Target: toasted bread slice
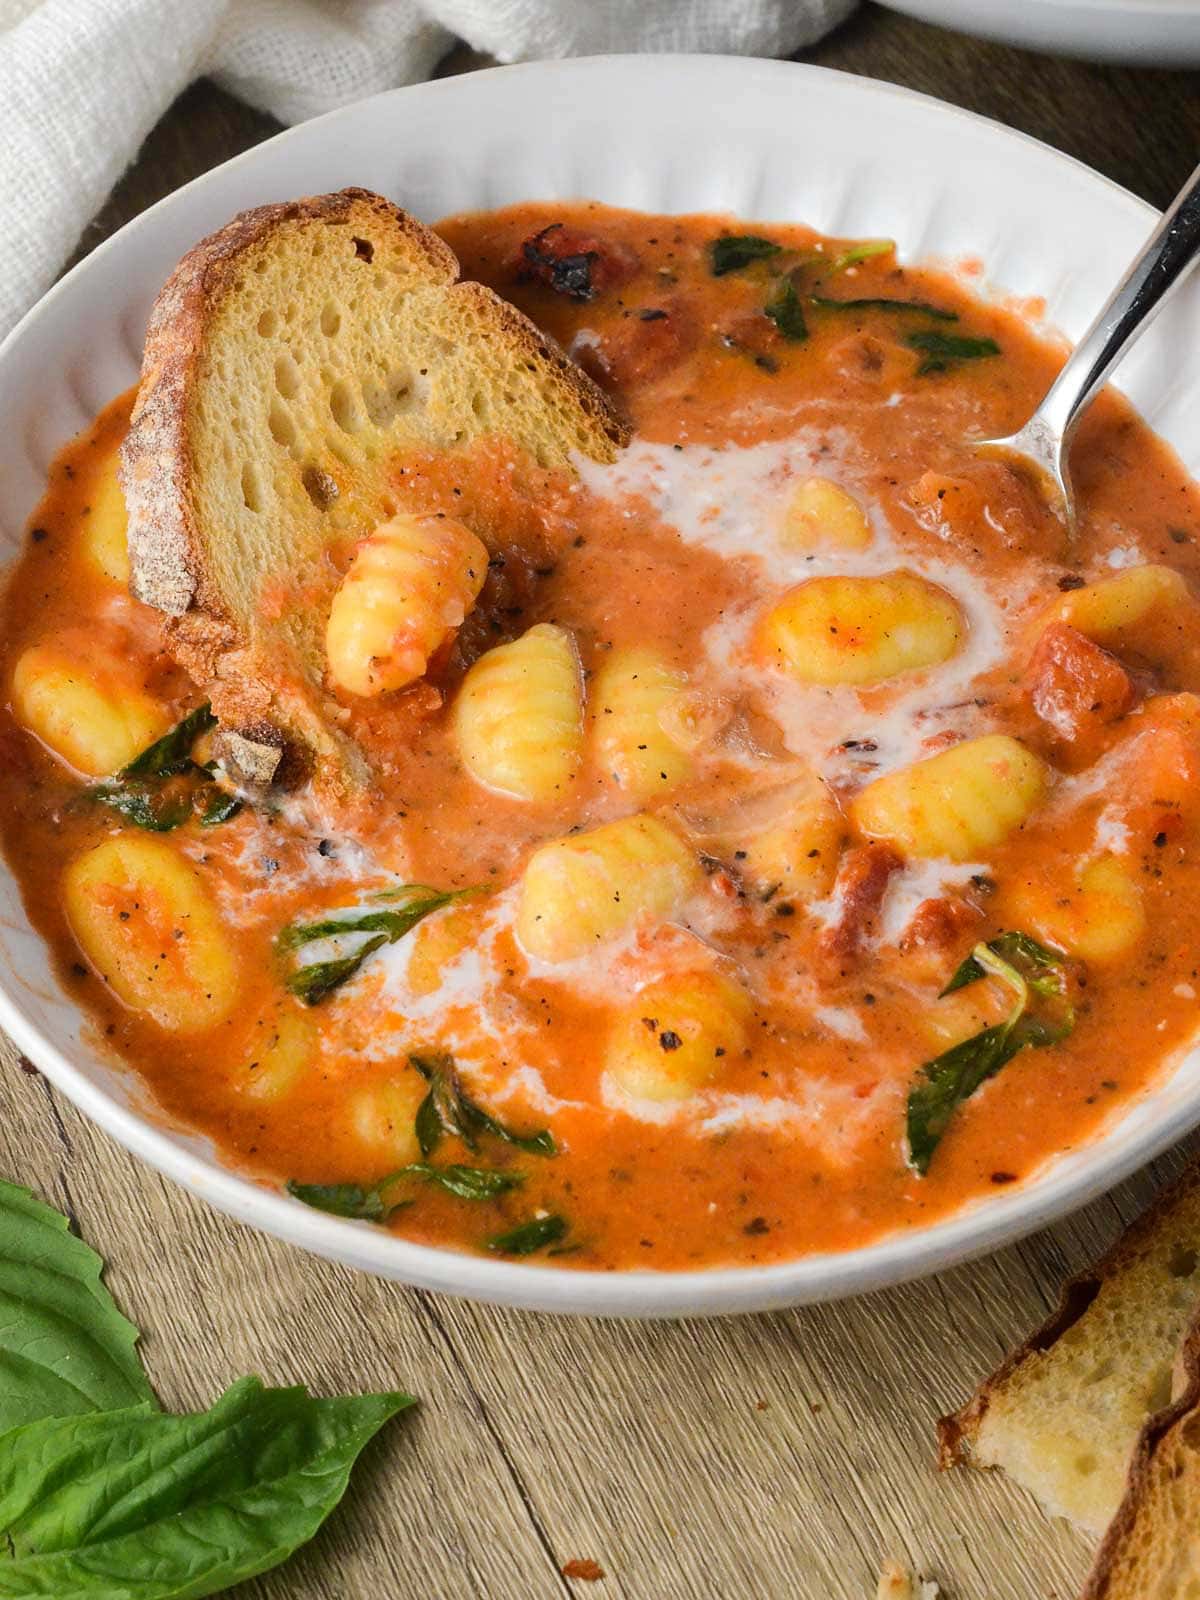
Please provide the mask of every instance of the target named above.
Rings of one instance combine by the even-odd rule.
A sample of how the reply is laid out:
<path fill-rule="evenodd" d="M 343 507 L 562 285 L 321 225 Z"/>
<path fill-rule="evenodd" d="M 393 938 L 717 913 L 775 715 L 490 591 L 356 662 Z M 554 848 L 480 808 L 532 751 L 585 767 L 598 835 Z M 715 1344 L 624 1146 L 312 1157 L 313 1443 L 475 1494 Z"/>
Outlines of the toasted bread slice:
<path fill-rule="evenodd" d="M 1130 1464 L 1126 1492 L 1100 1546 L 1079 1600 L 1197 1600 L 1200 1595 L 1200 1320 L 1194 1319 L 1176 1361 L 1175 1399 L 1146 1423 L 1138 1437 Z"/>
<path fill-rule="evenodd" d="M 352 190 L 247 211 L 193 248 L 182 260 L 156 300 L 146 337 L 141 384 L 121 462 L 128 509 L 131 586 L 136 596 L 168 614 L 172 649 L 209 696 L 223 724 L 255 749 L 259 776 L 272 765 L 272 741 L 253 732 L 277 727 L 347 773 L 362 772 L 324 692 L 323 632 L 332 583 L 326 548 L 364 534 L 395 509 L 389 500 L 388 467 L 406 450 L 454 451 L 486 436 L 501 436 L 545 466 L 568 466 L 574 454 L 610 460 L 627 432 L 598 388 L 522 315 L 484 286 L 459 281 L 457 260 L 438 236 L 378 195 Z"/>
<path fill-rule="evenodd" d="M 939 1423 L 940 1463 L 1002 1468 L 1037 1496 L 1045 1509 L 1100 1535 L 1118 1506 L 1139 1429 L 1170 1397 L 1172 1364 L 1200 1292 L 1200 1169 L 1192 1168 L 1145 1213 L 1090 1270 L 1068 1281 L 1052 1317 L 1002 1363 L 961 1410 Z"/>

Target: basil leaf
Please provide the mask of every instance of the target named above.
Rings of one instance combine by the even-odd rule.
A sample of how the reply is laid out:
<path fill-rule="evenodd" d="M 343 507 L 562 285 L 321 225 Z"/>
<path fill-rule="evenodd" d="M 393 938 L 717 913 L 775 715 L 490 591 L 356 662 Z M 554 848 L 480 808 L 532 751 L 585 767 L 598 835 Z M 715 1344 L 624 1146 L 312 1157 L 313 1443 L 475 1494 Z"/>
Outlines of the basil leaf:
<path fill-rule="evenodd" d="M 496 1253 L 525 1256 L 564 1239 L 569 1226 L 564 1218 L 556 1214 L 551 1214 L 533 1219 L 487 1241 L 487 1248 Z"/>
<path fill-rule="evenodd" d="M 369 1189 L 359 1185 L 344 1183 L 327 1185 L 303 1184 L 290 1180 L 286 1185 L 287 1192 L 294 1198 L 309 1206 L 333 1215 L 361 1220 L 377 1221 L 382 1219 L 386 1210 L 378 1188 Z"/>
<path fill-rule="evenodd" d="M 199 825 L 206 827 L 219 825 L 231 819 L 241 811 L 244 802 L 237 796 L 215 785 L 198 791 L 197 800 L 203 802 Z"/>
<path fill-rule="evenodd" d="M 357 932 L 383 931 L 391 942 L 402 937 L 427 915 L 449 904 L 456 896 L 451 892 L 423 891 L 427 898 L 416 900 L 402 910 L 351 910 L 350 914 L 335 916 L 308 923 L 289 925 L 276 938 L 276 948 L 286 952 L 317 940 Z"/>
<path fill-rule="evenodd" d="M 94 798 L 117 812 L 138 827 L 151 832 L 169 832 L 185 823 L 192 815 L 192 803 L 189 795 L 150 787 L 146 785 L 103 785 L 91 791 Z"/>
<path fill-rule="evenodd" d="M 431 1055 L 409 1054 L 410 1064 L 430 1082 L 430 1092 L 419 1109 L 417 1132 L 423 1155 L 434 1149 L 442 1133 L 459 1138 L 472 1152 L 478 1147 L 478 1134 L 489 1134 L 527 1153 L 548 1156 L 557 1155 L 557 1146 L 548 1128 L 529 1135 L 519 1134 L 489 1114 L 468 1096 L 455 1069 L 453 1057 L 448 1054 Z M 431 1137 L 435 1117 L 440 1131 L 427 1150 L 420 1131 L 425 1127 L 425 1137 Z"/>
<path fill-rule="evenodd" d="M 946 370 L 952 362 L 982 358 L 1000 354 L 1000 347 L 992 338 L 955 335 L 934 331 L 916 331 L 905 336 L 905 343 L 924 357 L 916 369 L 919 376 Z"/>
<path fill-rule="evenodd" d="M 746 235 L 739 236 L 725 235 L 711 242 L 709 249 L 712 275 L 719 277 L 741 269 L 753 262 L 778 254 L 782 248 L 778 243 L 760 236 Z"/>
<path fill-rule="evenodd" d="M 908 1095 L 906 1131 L 910 1164 L 921 1177 L 927 1173 L 932 1156 L 956 1108 L 1032 1040 L 1015 1038 L 1012 1021 L 987 1028 L 955 1045 L 923 1066 Z"/>
<path fill-rule="evenodd" d="M 205 703 L 188 714 L 178 724 L 121 769 L 120 776 L 165 778 L 185 771 L 190 763 L 190 752 L 197 739 L 217 725 L 217 720 L 211 711 L 209 704 Z"/>
<path fill-rule="evenodd" d="M 764 308 L 764 313 L 775 325 L 783 337 L 793 342 L 801 342 L 809 336 L 801 302 L 794 283 L 790 278 L 786 278 L 778 292 Z"/>
<path fill-rule="evenodd" d="M 1074 1011 L 1066 998 L 1067 986 L 1060 953 L 1043 945 L 1029 935 L 1013 929 L 977 947 L 959 966 L 941 993 L 942 997 L 988 976 L 1005 984 L 1014 994 L 1014 1007 L 1008 1019 L 963 1040 L 921 1067 L 908 1096 L 906 1129 L 909 1163 L 919 1175 L 925 1175 L 934 1152 L 957 1106 L 1024 1048 L 1042 1048 L 1062 1041 L 1074 1028 Z M 1058 1000 L 1057 1013 L 1037 1014 L 1030 1012 L 1031 993 L 1043 1000 Z"/>
<path fill-rule="evenodd" d="M 1060 975 L 1054 991 L 1060 993 L 1062 954 L 1041 944 L 1030 935 L 1014 930 L 1004 932 L 988 942 L 987 947 L 1002 960 L 1015 967 L 1036 984 L 1046 972 L 1053 970 Z M 985 968 L 973 953 L 964 960 L 940 993 L 939 999 L 986 976 Z"/>
<path fill-rule="evenodd" d="M 422 1101 L 415 1117 L 414 1129 L 422 1156 L 426 1158 L 435 1152 L 443 1136 L 443 1123 L 435 1102 L 432 1088 Z"/>
<path fill-rule="evenodd" d="M 310 964 L 289 975 L 286 981 L 287 988 L 306 1005 L 316 1005 L 358 972 L 365 961 L 376 950 L 391 941 L 388 934 L 382 933 L 368 940 L 353 954 L 346 957 Z"/>
<path fill-rule="evenodd" d="M 70 1231 L 67 1218 L 34 1198 L 27 1190 L 0 1181 L 0 1432 L 40 1419 L 156 1403 L 135 1352 L 138 1331 L 118 1311 L 102 1281 L 101 1259 Z"/>
<path fill-rule="evenodd" d="M 440 1168 L 424 1163 L 415 1163 L 398 1170 L 380 1185 L 381 1190 L 406 1177 L 420 1178 L 437 1185 L 459 1198 L 471 1200 L 487 1200 L 518 1186 L 525 1181 L 522 1174 L 452 1164 Z"/>
<path fill-rule="evenodd" d="M 354 1460 L 385 1421 L 414 1402 L 406 1394 L 390 1393 L 335 1399 L 312 1399 L 303 1388 L 267 1389 L 256 1378 L 235 1383 L 207 1412 L 176 1417 L 137 1407 L 93 1416 L 38 1421 L 7 1434 L 0 1456 L 0 1524 L 8 1559 L 0 1555 L 0 1597 L 23 1600 L 34 1596 L 105 1600 L 199 1600 L 274 1566 L 311 1538 L 343 1495 Z"/>
<path fill-rule="evenodd" d="M 813 294 L 809 298 L 811 304 L 823 309 L 847 311 L 869 310 L 873 309 L 897 312 L 906 312 L 924 315 L 939 321 L 953 322 L 958 320 L 958 314 L 924 301 L 893 299 L 882 297 L 870 297 L 851 299 L 839 299 Z"/>

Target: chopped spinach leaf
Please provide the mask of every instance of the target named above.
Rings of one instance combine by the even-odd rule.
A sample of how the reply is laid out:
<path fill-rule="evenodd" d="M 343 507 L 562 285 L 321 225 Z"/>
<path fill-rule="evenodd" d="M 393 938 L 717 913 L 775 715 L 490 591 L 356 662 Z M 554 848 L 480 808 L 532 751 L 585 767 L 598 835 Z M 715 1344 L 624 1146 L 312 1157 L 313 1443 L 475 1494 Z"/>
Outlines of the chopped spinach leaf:
<path fill-rule="evenodd" d="M 391 940 L 385 932 L 368 940 L 352 955 L 304 966 L 288 976 L 286 983 L 289 990 L 306 1005 L 312 1006 L 321 1002 L 331 993 L 356 974 L 369 956 Z"/>
<path fill-rule="evenodd" d="M 349 1183 L 324 1185 L 304 1184 L 289 1180 L 285 1188 L 291 1196 L 309 1206 L 336 1216 L 375 1221 L 383 1218 L 386 1211 L 379 1188 L 369 1188 Z"/>
<path fill-rule="evenodd" d="M 397 909 L 376 910 L 354 907 L 311 922 L 292 924 L 276 935 L 276 949 L 285 953 L 322 939 L 358 933 L 374 934 L 350 955 L 300 967 L 286 979 L 288 989 L 306 1004 L 316 1005 L 355 974 L 374 951 L 405 936 L 421 919 L 476 890 L 440 891 L 421 885 L 403 885 L 382 892 L 374 899 L 407 902 Z"/>
<path fill-rule="evenodd" d="M 484 1200 L 492 1198 L 524 1183 L 524 1174 L 452 1164 L 440 1167 L 424 1163 L 414 1163 L 400 1170 L 384 1183 L 390 1184 L 406 1177 L 420 1178 L 437 1185 L 459 1198 L 471 1200 Z"/>
<path fill-rule="evenodd" d="M 556 1214 L 551 1214 L 525 1222 L 488 1240 L 487 1248 L 494 1253 L 520 1256 L 529 1255 L 550 1245 L 559 1243 L 568 1233 L 568 1225 L 564 1218 Z"/>
<path fill-rule="evenodd" d="M 954 362 L 982 358 L 1001 354 L 1000 346 L 990 337 L 975 337 L 931 331 L 917 331 L 905 335 L 905 343 L 923 356 L 916 371 L 918 376 L 944 371 Z"/>
<path fill-rule="evenodd" d="M 217 725 L 217 720 L 211 711 L 209 704 L 205 703 L 189 713 L 169 731 L 121 769 L 119 776 L 138 778 L 165 778 L 184 772 L 191 764 L 191 750 L 197 739 Z"/>
<path fill-rule="evenodd" d="M 722 276 L 741 269 L 754 262 L 780 253 L 782 247 L 777 243 L 761 236 L 745 235 L 727 235 L 710 242 L 710 263 L 713 276 Z"/>
<path fill-rule="evenodd" d="M 987 976 L 1005 984 L 1014 994 L 1014 1008 L 1006 1021 L 985 1028 L 922 1065 L 908 1095 L 906 1129 L 909 1163 L 918 1175 L 926 1175 L 934 1153 L 957 1107 L 1026 1047 L 1041 1048 L 1058 1043 L 1072 1032 L 1075 1014 L 1066 997 L 1066 981 L 1061 956 L 1027 935 L 1013 930 L 977 947 L 955 972 L 942 992 L 945 996 Z M 1053 1004 L 1043 1013 L 1031 1012 L 1031 995 Z"/>
<path fill-rule="evenodd" d="M 557 1154 L 556 1144 L 548 1128 L 528 1135 L 519 1134 L 489 1114 L 468 1096 L 455 1069 L 453 1058 L 446 1054 L 431 1056 L 412 1054 L 409 1058 L 411 1064 L 430 1083 L 430 1089 L 417 1114 L 417 1134 L 422 1153 L 427 1155 L 435 1149 L 443 1134 L 459 1138 L 472 1152 L 477 1148 L 479 1135 L 487 1134 L 530 1154 L 553 1156 Z"/>
<path fill-rule="evenodd" d="M 830 276 L 864 261 L 891 253 L 895 250 L 895 241 L 886 239 L 863 240 L 849 247 L 834 258 L 827 270 Z"/>
<path fill-rule="evenodd" d="M 808 338 L 808 330 L 800 298 L 791 277 L 784 279 L 780 289 L 764 308 L 764 313 L 774 324 L 784 338 L 793 342 L 800 342 Z"/>
<path fill-rule="evenodd" d="M 214 785 L 198 792 L 196 800 L 203 800 L 203 808 L 200 815 L 200 825 L 206 827 L 216 826 L 230 820 L 241 811 L 243 803 L 239 797 Z"/>
<path fill-rule="evenodd" d="M 180 826 L 192 816 L 191 797 L 185 792 L 168 791 L 148 783 L 116 784 L 101 785 L 90 791 L 93 798 L 121 815 L 138 827 L 151 832 L 169 832 Z"/>
<path fill-rule="evenodd" d="M 814 294 L 809 297 L 811 304 L 822 309 L 845 311 L 876 310 L 918 314 L 940 321 L 953 322 L 958 320 L 958 314 L 924 301 L 895 299 L 883 297 L 870 297 L 843 299 Z"/>

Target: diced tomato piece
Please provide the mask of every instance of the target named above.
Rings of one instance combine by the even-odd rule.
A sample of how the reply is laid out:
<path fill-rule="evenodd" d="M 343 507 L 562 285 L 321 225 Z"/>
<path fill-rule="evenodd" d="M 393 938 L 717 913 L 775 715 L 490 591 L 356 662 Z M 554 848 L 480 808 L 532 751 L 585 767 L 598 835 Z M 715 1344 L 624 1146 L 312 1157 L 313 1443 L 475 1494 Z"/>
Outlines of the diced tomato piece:
<path fill-rule="evenodd" d="M 609 326 L 594 344 L 583 346 L 575 353 L 585 367 L 603 383 L 621 389 L 633 388 L 655 380 L 670 372 L 698 343 L 699 331 L 695 317 L 678 301 L 665 301 L 662 305 L 630 312 L 618 322 Z"/>
<path fill-rule="evenodd" d="M 1131 711 L 1137 699 L 1137 691 L 1130 675 L 1111 653 L 1066 623 L 1055 622 L 1044 629 L 1031 658 L 1027 674 L 1027 693 L 1033 709 L 1059 742 L 1076 748 L 1089 759 L 1104 744 L 1106 727 Z"/>
<path fill-rule="evenodd" d="M 558 293 L 580 300 L 586 300 L 628 281 L 638 269 L 638 258 L 628 246 L 555 223 L 530 236 L 522 242 L 513 265 L 518 281 L 537 281 Z"/>
<path fill-rule="evenodd" d="M 931 979 L 944 975 L 949 954 L 961 946 L 965 935 L 982 917 L 981 909 L 959 896 L 930 897 L 919 904 L 899 940 L 899 951 L 906 957 L 910 974 Z"/>
<path fill-rule="evenodd" d="M 901 857 L 891 846 L 881 842 L 871 842 L 848 849 L 842 856 L 832 896 L 838 908 L 837 918 L 825 928 L 820 940 L 820 951 L 827 960 L 843 964 L 853 959 L 873 931 L 891 875 L 902 866 Z"/>

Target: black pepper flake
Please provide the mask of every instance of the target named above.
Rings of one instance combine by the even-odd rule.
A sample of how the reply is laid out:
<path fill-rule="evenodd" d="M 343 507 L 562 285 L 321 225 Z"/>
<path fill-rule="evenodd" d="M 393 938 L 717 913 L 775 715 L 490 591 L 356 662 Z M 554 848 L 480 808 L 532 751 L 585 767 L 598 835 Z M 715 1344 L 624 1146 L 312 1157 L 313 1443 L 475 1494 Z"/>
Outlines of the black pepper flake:
<path fill-rule="evenodd" d="M 668 314 L 665 309 L 657 308 L 644 308 L 638 314 L 640 321 L 647 322 L 667 319 Z"/>
<path fill-rule="evenodd" d="M 265 874 L 269 876 L 278 871 L 279 867 L 279 861 L 274 858 L 266 857 L 262 859 L 262 867 Z"/>
<path fill-rule="evenodd" d="M 776 917 L 791 917 L 795 915 L 795 907 L 790 903 L 785 902 L 778 904 L 775 908 L 774 913 Z"/>
<path fill-rule="evenodd" d="M 73 976 L 82 979 L 88 977 L 89 974 L 86 966 L 79 962 L 73 962 L 71 965 L 71 972 Z"/>
<path fill-rule="evenodd" d="M 1156 848 L 1161 848 L 1165 846 L 1167 842 L 1167 835 L 1164 831 L 1160 831 L 1153 837 L 1153 843 Z"/>
<path fill-rule="evenodd" d="M 1005 1185 L 1017 1181 L 1017 1175 L 1013 1173 L 1005 1171 L 997 1171 L 992 1173 L 990 1181 L 994 1184 L 999 1185 Z"/>
<path fill-rule="evenodd" d="M 657 1032 L 657 1019 L 650 1017 L 643 1017 L 641 1020 L 644 1026 L 651 1033 Z"/>
<path fill-rule="evenodd" d="M 1186 530 L 1177 526 L 1168 527 L 1168 536 L 1173 543 L 1180 544 L 1190 542 L 1190 536 Z"/>
<path fill-rule="evenodd" d="M 43 542 L 49 535 L 48 529 L 38 526 L 31 529 L 30 536 L 32 543 L 38 543 Z"/>
<path fill-rule="evenodd" d="M 318 843 L 317 849 L 320 856 L 328 858 L 336 855 L 336 848 L 333 841 L 327 838 L 322 838 Z"/>
<path fill-rule="evenodd" d="M 665 1030 L 659 1034 L 659 1044 L 664 1051 L 671 1052 L 681 1048 L 683 1042 L 680 1036 L 672 1030 Z"/>
<path fill-rule="evenodd" d="M 876 741 L 869 739 L 862 739 L 852 738 L 842 742 L 837 748 L 842 751 L 860 751 L 868 753 L 872 753 L 878 750 L 878 745 Z M 830 632 L 837 632 L 836 628 L 831 628 Z"/>
<path fill-rule="evenodd" d="M 1075 574 L 1067 574 L 1057 579 L 1057 587 L 1060 591 L 1067 592 L 1085 587 L 1085 580 L 1082 576 Z"/>
<path fill-rule="evenodd" d="M 749 1221 L 742 1230 L 745 1235 L 753 1237 L 767 1234 L 770 1230 L 769 1225 L 764 1217 L 756 1216 Z"/>

